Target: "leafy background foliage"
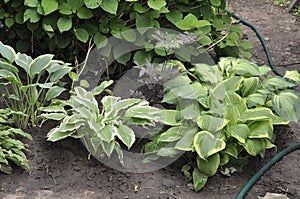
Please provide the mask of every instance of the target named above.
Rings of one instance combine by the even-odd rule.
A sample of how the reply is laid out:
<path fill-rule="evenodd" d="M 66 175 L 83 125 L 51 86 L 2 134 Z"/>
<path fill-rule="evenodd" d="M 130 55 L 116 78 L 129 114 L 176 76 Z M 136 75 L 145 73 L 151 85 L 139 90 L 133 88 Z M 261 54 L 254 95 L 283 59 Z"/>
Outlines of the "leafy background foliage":
<path fill-rule="evenodd" d="M 206 48 L 210 46 L 220 55 L 241 56 L 239 55 L 251 56 L 246 50 L 252 47 L 249 42 L 241 40 L 242 34 L 242 30 L 238 24 L 233 24 L 229 14 L 225 12 L 226 4 L 225 0 L 204 0 L 200 1 L 180 0 L 173 0 L 169 1 L 161 0 L 144 0 L 140 1 L 130 0 L 46 0 L 2 0 L 0 3 L 0 16 L 1 24 L 5 25 L 0 30 L 0 40 L 11 45 L 19 51 L 38 55 L 46 53 L 54 53 L 61 60 L 74 62 L 75 58 L 81 62 L 86 55 L 87 50 L 90 45 L 95 44 L 98 48 L 106 44 L 106 39 L 112 36 L 121 37 L 127 41 L 133 42 L 137 42 L 134 34 L 130 34 L 131 28 L 160 27 L 168 28 L 180 31 L 188 31 L 195 32 L 200 36 L 198 42 Z M 125 61 L 120 62 L 124 64 L 131 59 Z"/>

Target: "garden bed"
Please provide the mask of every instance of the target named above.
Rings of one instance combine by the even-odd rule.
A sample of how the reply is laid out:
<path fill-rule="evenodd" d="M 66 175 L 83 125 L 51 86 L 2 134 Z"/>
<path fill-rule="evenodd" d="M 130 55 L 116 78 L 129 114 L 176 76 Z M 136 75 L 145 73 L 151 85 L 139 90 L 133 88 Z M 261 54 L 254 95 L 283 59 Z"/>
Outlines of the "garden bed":
<path fill-rule="evenodd" d="M 30 174 L 16 167 L 11 175 L 1 173 L 0 188 L 0 198 L 7 198 L 88 198 L 115 199 L 124 198 L 180 198 L 184 199 L 195 198 L 234 198 L 243 185 L 277 152 L 273 149 L 267 151 L 265 159 L 258 157 L 250 159 L 250 164 L 244 168 L 244 173 L 235 173 L 230 177 L 224 177 L 220 173 L 210 179 L 204 189 L 197 193 L 191 189 L 188 181 L 180 170 L 185 160 L 181 159 L 166 168 L 154 172 L 141 174 L 123 173 L 105 166 L 93 158 L 88 161 L 88 153 L 84 147 L 78 140 L 68 139 L 54 143 L 46 141 L 46 133 L 56 125 L 52 122 L 47 122 L 40 128 L 35 128 L 28 130 L 34 140 L 28 142 L 31 152 L 28 157 L 31 170 Z M 300 62 L 300 31 L 299 20 L 288 13 L 282 8 L 273 6 L 272 0 L 262 1 L 255 0 L 253 1 L 230 1 L 232 10 L 236 10 L 236 14 L 254 24 L 266 36 L 275 64 L 284 64 Z M 289 198 L 300 198 L 300 180 L 299 156 L 300 152 L 297 151 L 287 156 L 268 171 L 257 183 L 249 193 L 247 198 L 257 198 L 257 196 L 264 196 L 266 192 L 286 193 Z M 279 151 L 300 141 L 300 125 L 292 123 L 287 127 L 276 127 L 275 132 L 277 139 L 276 143 Z M 247 30 L 245 35 L 255 44 L 253 60 L 259 63 L 267 63 L 263 50 L 255 36 L 252 32 Z M 295 69 L 297 65 L 285 67 L 280 67 L 280 70 Z"/>

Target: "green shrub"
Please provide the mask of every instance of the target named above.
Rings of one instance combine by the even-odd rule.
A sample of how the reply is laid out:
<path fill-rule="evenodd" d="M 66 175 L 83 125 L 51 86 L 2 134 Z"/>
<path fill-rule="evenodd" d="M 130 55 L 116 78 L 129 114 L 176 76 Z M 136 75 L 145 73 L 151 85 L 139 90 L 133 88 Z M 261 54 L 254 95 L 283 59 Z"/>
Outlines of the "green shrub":
<path fill-rule="evenodd" d="M 252 46 L 246 41 L 241 41 L 242 31 L 238 24 L 233 24 L 229 14 L 225 11 L 226 5 L 226 0 L 203 0 L 199 1 L 185 0 L 173 0 L 169 1 L 161 0 L 143 0 L 141 1 L 133 0 L 27 0 L 23 1 L 17 0 L 2 0 L 0 3 L 0 22 L 4 27 L 0 28 L 0 40 L 11 45 L 19 51 L 37 54 L 53 53 L 60 59 L 67 61 L 79 60 L 79 62 L 83 61 L 88 49 L 93 44 L 99 47 L 105 44 L 106 39 L 112 36 L 120 36 L 124 39 L 133 43 L 138 43 L 135 38 L 134 34 L 121 34 L 125 31 L 129 31 L 135 28 L 148 28 L 152 27 L 173 29 L 181 32 L 185 31 L 189 31 L 201 36 L 198 41 L 200 45 L 207 49 L 216 48 L 216 52 L 220 53 L 223 56 L 241 56 L 239 55 L 251 56 L 247 50 Z M 124 65 L 128 60 L 120 62 Z M 113 50 L 117 51 L 117 47 Z"/>

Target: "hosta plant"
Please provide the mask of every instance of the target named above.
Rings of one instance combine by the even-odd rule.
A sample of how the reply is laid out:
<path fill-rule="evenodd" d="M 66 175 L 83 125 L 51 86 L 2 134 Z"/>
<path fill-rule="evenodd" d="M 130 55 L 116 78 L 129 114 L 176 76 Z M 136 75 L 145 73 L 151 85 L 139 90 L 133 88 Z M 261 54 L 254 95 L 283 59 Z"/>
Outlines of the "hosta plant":
<path fill-rule="evenodd" d="M 227 175 L 238 168 L 238 165 L 244 164 L 248 155 L 254 156 L 259 155 L 263 157 L 266 149 L 275 147 L 274 142 L 276 136 L 273 132 L 273 125 L 287 124 L 291 121 L 297 121 L 300 117 L 300 100 L 299 93 L 294 90 L 295 83 L 299 83 L 300 75 L 295 71 L 287 72 L 283 78 L 268 75 L 270 68 L 266 66 L 258 66 L 252 62 L 243 59 L 231 58 L 222 58 L 217 65 L 196 64 L 191 68 L 164 84 L 165 94 L 162 102 L 174 104 L 179 114 L 176 118 L 181 125 L 170 128 L 145 146 L 145 151 L 153 156 L 153 152 L 160 156 L 171 156 L 184 150 L 190 162 L 183 167 L 184 174 L 193 179 L 194 188 L 197 191 L 204 187 L 209 177 L 215 175 L 218 170 Z M 168 142 L 168 149 L 163 148 Z"/>
<path fill-rule="evenodd" d="M 1 97 L 5 103 L 5 106 L 16 112 L 20 112 L 23 114 L 12 114 L 12 118 L 16 126 L 23 128 L 30 126 L 35 126 L 39 124 L 39 120 L 38 117 L 40 113 L 39 108 L 45 105 L 65 91 L 64 84 L 61 80 L 72 68 L 61 61 L 53 60 L 53 55 L 49 54 L 42 55 L 34 59 L 33 59 L 25 54 L 15 52 L 14 49 L 0 42 L 0 87 Z"/>
<path fill-rule="evenodd" d="M 13 121 L 10 117 L 14 114 L 18 114 L 7 108 L 8 109 L 0 109 L 0 171 L 9 174 L 13 171 L 12 170 L 11 164 L 12 162 L 26 170 L 29 171 L 29 166 L 28 161 L 24 152 L 28 150 L 28 146 L 21 141 L 19 140 L 17 136 L 22 136 L 26 138 L 31 140 L 32 138 L 29 134 L 17 128 L 14 128 L 10 125 L 12 125 Z"/>
<path fill-rule="evenodd" d="M 147 126 L 154 126 L 158 122 L 175 125 L 176 123 L 175 119 L 176 111 L 168 111 L 149 106 L 149 102 L 144 100 L 131 98 L 127 99 L 120 99 L 119 97 L 111 96 L 104 96 L 101 100 L 101 104 L 98 103 L 95 96 L 99 95 L 104 89 L 112 83 L 112 81 L 104 81 L 97 87 L 90 91 L 86 91 L 83 87 L 74 87 L 74 93 L 69 101 L 62 103 L 59 101 L 55 102 L 50 106 L 40 109 L 44 112 L 41 116 L 47 119 L 55 119 L 61 121 L 59 126 L 51 130 L 48 134 L 48 140 L 53 141 L 57 141 L 70 136 L 80 137 L 92 156 L 99 158 L 105 156 L 110 157 L 114 151 L 118 154 L 120 162 L 123 164 L 123 154 L 121 149 L 121 145 L 125 145 L 129 149 L 134 143 L 137 137 L 131 127 L 132 125 Z M 67 106 L 72 108 L 66 111 Z"/>

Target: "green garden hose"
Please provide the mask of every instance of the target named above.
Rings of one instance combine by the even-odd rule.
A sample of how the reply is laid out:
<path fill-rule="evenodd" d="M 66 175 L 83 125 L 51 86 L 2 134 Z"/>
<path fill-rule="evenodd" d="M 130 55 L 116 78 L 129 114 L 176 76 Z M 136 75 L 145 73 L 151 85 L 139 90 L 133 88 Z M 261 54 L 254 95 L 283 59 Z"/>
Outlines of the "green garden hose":
<path fill-rule="evenodd" d="M 244 186 L 240 191 L 237 196 L 236 199 L 243 199 L 252 186 L 253 186 L 260 177 L 261 176 L 277 162 L 281 159 L 286 155 L 295 150 L 300 149 L 300 142 L 299 142 L 295 144 L 291 146 L 290 146 L 277 154 L 259 170 Z M 277 75 L 281 77 L 283 77 L 283 76 L 278 70 L 274 64 L 269 50 L 268 48 L 265 40 L 256 27 L 232 13 L 228 11 L 227 12 L 232 15 L 232 17 L 239 21 L 246 26 L 250 28 L 255 32 L 261 43 L 263 47 L 267 57 L 270 66 L 273 72 Z"/>

